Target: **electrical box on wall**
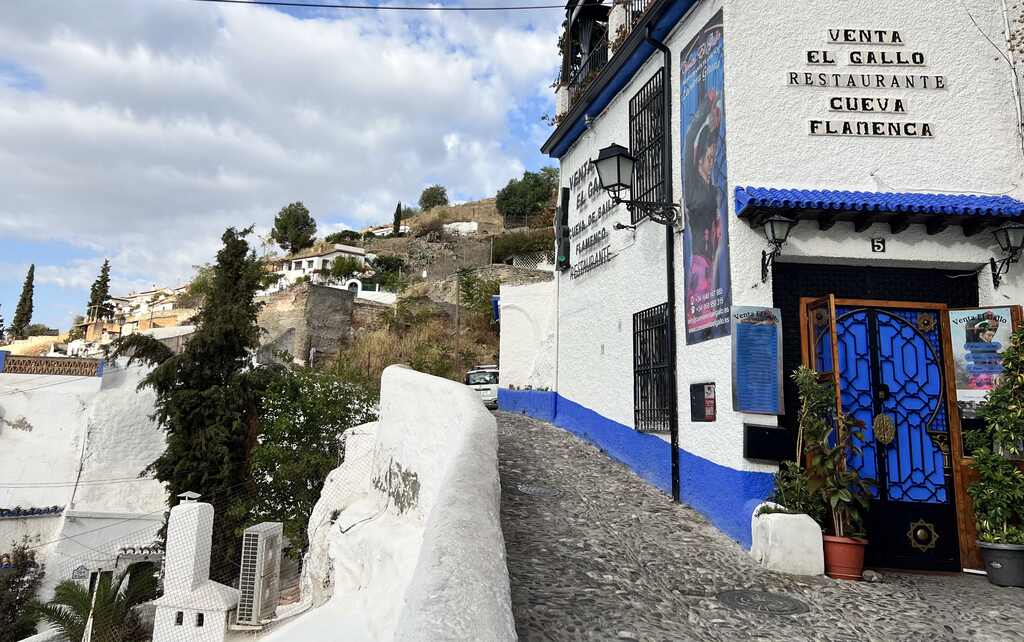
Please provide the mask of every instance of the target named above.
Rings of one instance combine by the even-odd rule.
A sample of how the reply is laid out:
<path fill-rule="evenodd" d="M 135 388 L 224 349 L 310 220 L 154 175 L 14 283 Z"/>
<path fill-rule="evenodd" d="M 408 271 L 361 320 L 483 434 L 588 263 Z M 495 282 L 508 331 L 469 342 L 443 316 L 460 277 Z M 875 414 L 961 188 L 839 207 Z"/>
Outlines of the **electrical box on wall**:
<path fill-rule="evenodd" d="M 712 382 L 708 383 L 690 384 L 691 421 L 696 422 L 712 422 L 716 421 L 716 396 L 715 383 Z"/>

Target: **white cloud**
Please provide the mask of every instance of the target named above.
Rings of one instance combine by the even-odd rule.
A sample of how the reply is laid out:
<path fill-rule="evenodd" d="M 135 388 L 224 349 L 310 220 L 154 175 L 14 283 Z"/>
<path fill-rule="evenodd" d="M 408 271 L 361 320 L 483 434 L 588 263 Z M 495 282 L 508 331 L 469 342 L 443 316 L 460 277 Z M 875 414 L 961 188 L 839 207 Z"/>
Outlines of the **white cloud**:
<path fill-rule="evenodd" d="M 529 100 L 551 100 L 545 91 L 558 63 L 554 46 L 560 16 L 558 11 L 523 14 L 337 14 L 341 17 L 305 20 L 264 8 L 158 0 L 139 1 L 70 1 L 6 4 L 0 30 L 0 61 L 11 61 L 37 78 L 42 87 L 28 92 L 5 72 L 0 95 L 0 236 L 36 240 L 64 240 L 112 258 L 116 285 L 171 283 L 187 276 L 193 264 L 210 259 L 226 225 L 268 227 L 281 205 L 302 199 L 327 231 L 388 218 L 396 200 L 414 200 L 426 184 L 443 183 L 454 199 L 488 196 L 525 168 L 520 140 L 537 140 L 537 130 L 510 131 L 510 115 Z M 68 287 L 87 287 L 95 276 L 96 260 L 39 266 L 40 280 Z"/>

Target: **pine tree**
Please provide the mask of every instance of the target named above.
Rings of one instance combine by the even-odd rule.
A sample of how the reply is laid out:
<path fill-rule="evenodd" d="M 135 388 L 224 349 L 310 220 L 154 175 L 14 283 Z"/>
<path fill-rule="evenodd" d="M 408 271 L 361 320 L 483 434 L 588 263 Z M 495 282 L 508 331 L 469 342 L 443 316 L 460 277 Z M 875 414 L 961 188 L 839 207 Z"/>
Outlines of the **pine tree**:
<path fill-rule="evenodd" d="M 101 267 L 100 274 L 91 286 L 90 295 L 86 317 L 93 320 L 106 319 L 110 318 L 113 314 L 113 308 L 109 301 L 110 295 L 109 289 L 110 285 L 110 267 L 109 260 L 105 259 Z"/>
<path fill-rule="evenodd" d="M 34 276 L 34 264 L 31 264 L 27 273 L 11 325 L 12 334 L 17 338 L 22 338 L 31 321 L 33 310 Z"/>
<path fill-rule="evenodd" d="M 156 418 L 168 436 L 165 452 L 148 468 L 159 480 L 166 483 L 171 506 L 177 502 L 177 495 L 187 491 L 196 492 L 217 511 L 213 535 L 212 578 L 227 583 L 237 576 L 238 543 L 253 490 L 249 456 L 256 443 L 259 402 L 269 373 L 251 367 L 251 356 L 260 341 L 255 293 L 264 287 L 266 276 L 257 257 L 244 238 L 252 229 L 238 231 L 231 227 L 222 235 L 223 246 L 212 269 L 211 283 L 197 318 L 196 331 L 182 352 L 173 356 L 167 348 L 150 337 L 132 334 L 117 346 L 114 356 L 126 354 L 157 364 L 142 383 L 156 391 Z"/>
<path fill-rule="evenodd" d="M 317 227 L 316 223 L 302 202 L 296 202 L 283 207 L 275 218 L 274 227 L 271 233 L 271 238 L 283 249 L 289 253 L 294 253 L 314 244 Z"/>
<path fill-rule="evenodd" d="M 392 234 L 396 237 L 400 235 L 401 227 L 402 211 L 402 207 L 401 202 L 398 202 L 396 209 L 394 213 L 393 222 L 393 230 Z"/>

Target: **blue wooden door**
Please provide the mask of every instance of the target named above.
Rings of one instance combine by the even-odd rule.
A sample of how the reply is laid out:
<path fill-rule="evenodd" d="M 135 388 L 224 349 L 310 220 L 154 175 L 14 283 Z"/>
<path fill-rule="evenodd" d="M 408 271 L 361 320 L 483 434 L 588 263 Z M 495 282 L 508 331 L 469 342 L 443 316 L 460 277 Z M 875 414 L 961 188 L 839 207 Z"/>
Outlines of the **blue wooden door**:
<path fill-rule="evenodd" d="M 939 570 L 960 570 L 959 549 L 951 463 L 944 360 L 938 309 L 860 307 L 855 305 L 838 305 L 835 322 L 839 361 L 839 381 L 843 411 L 864 424 L 864 440 L 859 444 L 862 454 L 851 457 L 849 464 L 877 483 L 867 522 L 868 562 L 877 566 Z"/>

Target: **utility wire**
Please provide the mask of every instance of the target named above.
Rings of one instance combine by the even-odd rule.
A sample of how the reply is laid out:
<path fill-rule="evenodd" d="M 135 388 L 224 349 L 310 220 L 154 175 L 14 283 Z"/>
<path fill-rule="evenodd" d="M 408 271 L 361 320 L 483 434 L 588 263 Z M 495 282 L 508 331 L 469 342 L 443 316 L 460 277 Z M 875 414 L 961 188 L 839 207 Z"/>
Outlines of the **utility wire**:
<path fill-rule="evenodd" d="M 566 9 L 564 4 L 504 6 L 477 6 L 473 7 L 459 6 L 392 5 L 366 5 L 344 4 L 309 3 L 272 0 L 192 0 L 198 2 L 249 5 L 336 9 L 382 11 L 461 11 L 465 12 L 486 11 L 516 11 L 529 10 Z"/>

